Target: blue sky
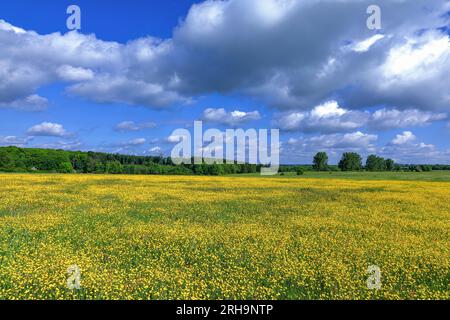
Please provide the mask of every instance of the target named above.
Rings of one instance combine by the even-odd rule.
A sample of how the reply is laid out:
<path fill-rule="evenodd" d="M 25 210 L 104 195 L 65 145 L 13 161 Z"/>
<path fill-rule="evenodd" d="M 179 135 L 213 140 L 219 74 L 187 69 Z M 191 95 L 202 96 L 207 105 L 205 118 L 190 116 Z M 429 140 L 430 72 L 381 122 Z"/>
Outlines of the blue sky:
<path fill-rule="evenodd" d="M 301 1 L 290 0 L 244 1 L 235 0 L 211 2 L 178 0 L 152 1 L 115 1 L 97 0 L 75 1 L 28 1 L 0 2 L 0 97 L 0 145 L 7 145 L 146 154 L 169 154 L 173 146 L 169 137 L 176 128 L 190 128 L 195 120 L 203 120 L 206 127 L 225 128 L 281 128 L 281 163 L 309 163 L 316 151 L 327 151 L 334 164 L 344 151 L 355 151 L 365 155 L 376 153 L 403 163 L 450 163 L 450 87 L 448 79 L 450 68 L 450 49 L 448 33 L 442 27 L 448 27 L 448 2 L 442 0 L 392 4 L 387 1 L 377 1 L 382 9 L 383 30 L 369 30 L 365 24 L 369 2 L 348 0 L 339 2 L 313 0 L 308 7 Z M 81 9 L 81 30 L 75 34 L 66 29 L 66 7 L 76 3 Z M 331 17 L 324 13 L 333 9 L 337 16 Z"/>

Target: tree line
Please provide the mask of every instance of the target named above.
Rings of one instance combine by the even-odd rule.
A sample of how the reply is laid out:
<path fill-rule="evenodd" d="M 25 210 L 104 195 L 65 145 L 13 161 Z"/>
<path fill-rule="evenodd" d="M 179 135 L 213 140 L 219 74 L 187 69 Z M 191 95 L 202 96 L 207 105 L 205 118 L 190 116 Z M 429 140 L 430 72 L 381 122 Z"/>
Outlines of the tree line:
<path fill-rule="evenodd" d="M 156 156 L 141 156 L 105 153 L 26 148 L 10 147 L 0 147 L 0 172 L 38 172 L 61 173 L 120 174 L 148 174 L 171 175 L 215 175 L 257 173 L 261 171 L 261 165 L 244 163 L 224 164 L 206 164 L 203 160 L 203 164 L 189 164 L 175 165 L 170 157 Z M 294 172 L 301 176 L 306 171 L 401 171 L 415 171 L 450 170 L 450 165 L 419 165 L 415 164 L 405 165 L 395 163 L 392 159 L 385 159 L 376 155 L 368 156 L 364 166 L 362 157 L 358 154 L 353 152 L 344 153 L 338 165 L 329 165 L 327 152 L 319 152 L 314 157 L 312 165 L 280 165 L 280 173 Z"/>
<path fill-rule="evenodd" d="M 395 163 L 395 161 L 391 159 L 386 159 L 373 154 L 368 156 L 364 166 L 363 163 L 363 158 L 358 153 L 352 152 L 347 152 L 342 155 L 342 157 L 337 167 L 340 171 L 362 171 L 362 170 L 374 172 L 393 171 L 413 171 L 417 172 L 437 170 L 450 170 L 450 165 L 422 165 L 412 164 L 404 165 Z M 332 167 L 328 163 L 328 155 L 324 152 L 319 152 L 314 156 L 312 168 L 316 171 L 331 171 Z"/>
<path fill-rule="evenodd" d="M 156 156 L 140 156 L 92 152 L 71 151 L 59 150 L 10 147 L 0 147 L 0 171 L 5 172 L 41 172 L 58 173 L 129 174 L 194 175 L 221 175 L 230 174 L 253 173 L 260 172 L 261 165 L 243 163 L 225 164 L 207 164 L 203 162 L 202 164 L 189 164 L 175 165 L 170 157 Z"/>

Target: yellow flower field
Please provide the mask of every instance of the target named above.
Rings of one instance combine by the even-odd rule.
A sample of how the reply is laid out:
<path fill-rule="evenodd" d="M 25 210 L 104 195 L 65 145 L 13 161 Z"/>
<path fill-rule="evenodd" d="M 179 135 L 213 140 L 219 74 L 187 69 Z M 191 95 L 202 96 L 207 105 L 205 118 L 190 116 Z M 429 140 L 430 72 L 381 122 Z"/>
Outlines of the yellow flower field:
<path fill-rule="evenodd" d="M 450 299 L 450 182 L 390 181 L 363 181 L 328 179 L 226 177 L 48 175 L 0 174 L 0 299 Z M 381 290 L 369 290 L 367 284 L 369 266 L 378 266 L 381 272 Z M 80 289 L 69 288 L 67 284 L 71 265 L 80 269 Z"/>

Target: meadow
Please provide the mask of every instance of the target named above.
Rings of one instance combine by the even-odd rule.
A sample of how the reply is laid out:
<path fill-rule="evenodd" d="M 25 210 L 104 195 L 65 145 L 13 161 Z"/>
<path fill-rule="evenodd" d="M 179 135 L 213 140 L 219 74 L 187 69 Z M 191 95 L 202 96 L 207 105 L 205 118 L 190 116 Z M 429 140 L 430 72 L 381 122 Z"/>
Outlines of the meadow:
<path fill-rule="evenodd" d="M 335 171 L 328 172 L 306 171 L 303 175 L 297 178 L 331 179 L 360 180 L 378 180 L 389 181 L 393 180 L 404 181 L 416 181 L 439 182 L 450 182 L 450 170 L 441 170 L 443 171 L 419 172 L 406 172 L 402 171 L 396 172 L 397 171 L 389 172 L 366 172 L 368 171 L 350 172 Z M 244 177 L 267 178 L 267 176 L 262 176 L 258 173 L 253 174 L 237 174 L 231 176 L 238 177 Z M 278 175 L 279 178 L 292 178 L 298 175 L 294 172 L 287 172 L 282 175 Z"/>
<path fill-rule="evenodd" d="M 240 177 L 64 175 L 52 174 L 0 174 L 0 299 L 446 299 L 450 299 L 450 180 L 437 175 L 427 179 L 394 177 L 375 178 L 337 174 L 320 174 L 313 176 L 308 173 L 300 177 L 285 176 L 268 178 Z M 367 286 L 367 267 L 377 265 L 381 271 L 381 290 L 369 290 Z M 81 270 L 81 288 L 72 290 L 67 287 L 68 268 L 75 265 Z"/>

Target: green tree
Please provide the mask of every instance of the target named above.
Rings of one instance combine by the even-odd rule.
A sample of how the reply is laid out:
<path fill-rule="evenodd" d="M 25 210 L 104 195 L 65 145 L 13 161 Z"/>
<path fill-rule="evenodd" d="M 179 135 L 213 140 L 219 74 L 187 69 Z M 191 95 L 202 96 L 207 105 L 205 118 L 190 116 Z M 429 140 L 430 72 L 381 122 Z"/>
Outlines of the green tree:
<path fill-rule="evenodd" d="M 209 169 L 208 171 L 209 175 L 217 176 L 226 174 L 225 173 L 225 171 L 223 165 L 214 163 L 215 164 L 210 165 L 208 169 Z"/>
<path fill-rule="evenodd" d="M 60 164 L 58 170 L 59 173 L 73 173 L 74 171 L 72 164 L 69 162 L 64 162 Z"/>
<path fill-rule="evenodd" d="M 362 159 L 360 155 L 356 153 L 352 152 L 348 153 L 344 153 L 339 163 L 339 168 L 343 171 L 357 171 L 361 170 L 362 166 Z"/>
<path fill-rule="evenodd" d="M 70 155 L 70 157 L 73 168 L 75 170 L 78 172 L 88 173 L 88 154 L 80 152 L 76 152 Z"/>
<path fill-rule="evenodd" d="M 107 162 L 105 168 L 105 172 L 111 174 L 119 174 L 123 173 L 123 168 L 122 164 L 118 161 L 110 161 L 112 162 Z"/>
<path fill-rule="evenodd" d="M 385 164 L 386 170 L 389 171 L 394 171 L 395 167 L 395 163 L 394 160 L 390 159 L 386 159 Z"/>
<path fill-rule="evenodd" d="M 314 157 L 313 162 L 313 166 L 314 170 L 319 171 L 327 171 L 328 169 L 328 157 L 327 153 L 323 152 L 318 152 Z"/>
<path fill-rule="evenodd" d="M 13 169 L 14 165 L 14 160 L 12 156 L 8 151 L 7 149 L 1 149 L 0 152 L 0 169 L 6 170 L 8 171 Z"/>
<path fill-rule="evenodd" d="M 376 156 L 377 155 L 369 155 L 366 161 L 366 170 L 371 171 L 385 171 L 386 169 L 386 162 L 384 158 Z"/>

